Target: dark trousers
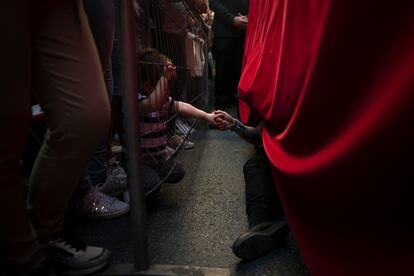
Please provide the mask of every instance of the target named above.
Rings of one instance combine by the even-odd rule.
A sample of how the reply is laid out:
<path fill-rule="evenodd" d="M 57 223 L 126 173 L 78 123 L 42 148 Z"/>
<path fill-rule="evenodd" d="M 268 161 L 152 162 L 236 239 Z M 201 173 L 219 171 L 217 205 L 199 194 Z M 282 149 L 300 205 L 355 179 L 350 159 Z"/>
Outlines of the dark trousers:
<path fill-rule="evenodd" d="M 167 160 L 154 163 L 153 160 L 147 160 L 143 157 L 142 166 L 142 177 L 146 193 L 150 193 L 159 186 L 162 182 L 173 183 L 177 183 L 182 180 L 185 175 L 185 171 L 180 163 L 173 157 L 172 157 Z"/>
<path fill-rule="evenodd" d="M 81 0 L 71 1 L 55 1 L 51 0 L 33 1 L 6 1 L 2 6 L 2 12 L 8 15 L 0 20 L 0 33 L 5 42 L 0 47 L 1 60 L 9 67 L 3 71 L 0 78 L 2 90 L 0 94 L 0 123 L 4 131 L 0 139 L 0 239 L 0 262 L 4 260 L 22 270 L 40 259 L 37 253 L 39 249 L 38 238 L 46 242 L 61 228 L 65 211 L 70 198 L 77 185 L 89 158 L 109 124 L 109 102 L 106 94 L 97 52 L 95 48 L 87 19 L 84 13 Z M 38 100 L 47 115 L 49 129 L 35 163 L 31 176 L 27 212 L 24 186 L 22 182 L 20 163 L 20 155 L 24 149 L 30 120 L 30 92 L 33 83 Z"/>
<path fill-rule="evenodd" d="M 215 38 L 213 46 L 213 55 L 215 62 L 215 67 L 216 71 L 214 85 L 214 89 L 216 105 L 218 107 L 224 104 L 229 104 L 231 99 L 237 95 L 237 88 L 241 73 L 241 69 L 244 46 L 244 35 L 243 37 Z"/>
<path fill-rule="evenodd" d="M 259 154 L 245 162 L 243 169 L 245 180 L 246 213 L 248 214 L 249 228 L 263 222 L 274 221 L 284 217 L 283 209 L 281 203 L 281 201 L 276 188 L 272 174 L 269 161 L 265 154 Z"/>
<path fill-rule="evenodd" d="M 87 15 L 90 26 L 98 52 L 108 95 L 110 98 L 113 93 L 113 82 L 111 57 L 115 30 L 115 9 L 113 0 L 84 0 L 83 4 Z M 81 186 L 86 189 L 88 189 L 93 185 L 105 182 L 107 175 L 106 161 L 108 144 L 107 138 L 108 134 L 102 136 L 102 140 L 91 157 L 89 161 L 88 167 L 81 181 Z"/>

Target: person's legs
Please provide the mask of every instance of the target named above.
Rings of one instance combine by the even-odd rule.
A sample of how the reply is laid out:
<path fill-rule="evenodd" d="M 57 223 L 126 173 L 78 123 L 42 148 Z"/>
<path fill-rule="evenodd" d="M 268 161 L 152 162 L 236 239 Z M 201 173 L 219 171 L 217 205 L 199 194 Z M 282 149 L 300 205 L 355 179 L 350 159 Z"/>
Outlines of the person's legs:
<path fill-rule="evenodd" d="M 111 96 L 113 92 L 113 85 L 111 65 L 111 58 L 115 29 L 115 10 L 113 0 L 84 0 L 84 6 L 98 52 L 105 80 L 108 95 Z M 102 137 L 103 141 L 98 146 L 91 158 L 88 167 L 88 174 L 91 181 L 94 185 L 106 182 L 107 173 L 107 166 L 106 162 L 107 150 L 107 134 Z"/>
<path fill-rule="evenodd" d="M 161 178 L 165 178 L 164 182 L 171 183 L 177 183 L 181 181 L 184 177 L 185 175 L 185 171 L 181 164 L 176 158 L 172 157 L 169 158 L 169 159 L 163 162 L 162 163 L 160 169 L 160 174 Z"/>
<path fill-rule="evenodd" d="M 246 208 L 249 224 L 249 230 L 237 238 L 232 247 L 235 255 L 243 259 L 248 260 L 257 258 L 279 247 L 286 238 L 289 232 L 289 226 L 284 218 L 282 206 L 275 186 L 273 180 L 269 162 L 266 156 L 260 154 L 246 161 L 243 169 L 245 178 Z"/>
<path fill-rule="evenodd" d="M 283 210 L 280 199 L 275 186 L 271 170 L 269 161 L 265 155 L 266 154 L 260 154 L 253 157 L 246 162 L 243 168 L 245 183 L 246 212 L 248 216 L 249 228 L 253 227 L 262 222 L 274 221 L 278 218 L 284 217 Z"/>
<path fill-rule="evenodd" d="M 106 135 L 109 122 L 109 104 L 99 60 L 81 0 L 69 1 L 40 0 L 33 2 L 33 66 L 37 96 L 40 104 L 46 113 L 49 127 L 44 143 L 33 168 L 28 199 L 30 217 L 41 242 L 48 245 L 47 253 L 59 266 L 59 270 L 83 275 L 97 271 L 107 264 L 109 257 L 109 251 L 103 248 L 89 246 L 79 241 L 72 233 L 61 231 L 65 212 L 72 196 L 86 167 L 88 159 L 96 147 L 100 139 Z"/>
<path fill-rule="evenodd" d="M 5 16 L 0 17 L 0 32 L 2 39 L 0 46 L 0 52 L 2 63 L 7 65 L 7 70 L 3 70 L 0 76 L 1 89 L 0 98 L 0 124 L 3 129 L 0 139 L 0 222 L 0 263 L 5 262 L 24 271 L 35 259 L 38 248 L 35 232 L 27 216 L 25 202 L 25 192 L 21 174 L 20 158 L 25 146 L 31 113 L 30 104 L 31 76 L 30 49 L 30 4 L 28 0 L 22 1 L 7 1 L 2 4 L 2 11 Z M 0 272 L 4 268 L 0 265 Z"/>
<path fill-rule="evenodd" d="M 155 168 L 150 164 L 149 164 L 144 161 L 144 162 L 140 163 L 142 164 L 142 169 L 141 169 L 143 185 L 144 185 L 145 194 L 148 195 L 157 190 L 161 184 L 161 179 L 158 172 L 156 168 Z"/>
<path fill-rule="evenodd" d="M 63 1 L 43 0 L 33 2 L 33 57 L 36 86 L 39 102 L 47 115 L 49 129 L 33 170 L 28 198 L 30 215 L 40 238 L 46 241 L 61 228 L 65 210 L 86 166 L 89 157 L 92 153 L 100 139 L 106 135 L 109 119 L 109 106 L 99 61 L 85 14 L 80 0 L 72 1 Z"/>

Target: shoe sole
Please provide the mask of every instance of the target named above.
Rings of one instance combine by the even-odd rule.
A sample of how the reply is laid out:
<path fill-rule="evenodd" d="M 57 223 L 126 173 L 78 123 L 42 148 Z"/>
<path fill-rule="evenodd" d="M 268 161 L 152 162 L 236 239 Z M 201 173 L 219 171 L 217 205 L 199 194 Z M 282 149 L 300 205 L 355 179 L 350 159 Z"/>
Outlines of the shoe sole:
<path fill-rule="evenodd" d="M 110 254 L 110 250 L 105 249 L 100 256 L 95 259 L 94 262 L 103 262 L 94 266 L 86 268 L 69 270 L 59 272 L 58 275 L 71 276 L 80 276 L 89 275 L 93 273 L 97 272 L 101 270 L 108 265 L 109 258 Z"/>
<path fill-rule="evenodd" d="M 260 231 L 254 231 L 248 232 L 239 237 L 234 243 L 232 247 L 234 254 L 238 257 L 244 260 L 250 260 L 255 259 L 268 253 L 281 246 L 285 239 L 289 233 L 290 229 L 288 224 L 274 224 L 267 229 Z"/>

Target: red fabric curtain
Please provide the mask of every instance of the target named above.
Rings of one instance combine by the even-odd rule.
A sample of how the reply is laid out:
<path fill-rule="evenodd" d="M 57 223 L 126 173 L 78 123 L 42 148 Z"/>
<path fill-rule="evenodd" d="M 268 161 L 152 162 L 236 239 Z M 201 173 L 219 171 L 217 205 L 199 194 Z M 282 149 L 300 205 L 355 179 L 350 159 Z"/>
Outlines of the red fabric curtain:
<path fill-rule="evenodd" d="M 290 223 L 305 261 L 311 273 L 315 275 L 414 275 L 414 183 L 413 178 L 414 134 L 414 1 L 398 1 L 348 0 L 344 1 L 322 0 L 251 0 L 242 75 L 239 85 L 241 119 L 252 126 L 264 120 L 263 137 L 264 147 L 273 165 L 275 182 L 280 193 Z"/>

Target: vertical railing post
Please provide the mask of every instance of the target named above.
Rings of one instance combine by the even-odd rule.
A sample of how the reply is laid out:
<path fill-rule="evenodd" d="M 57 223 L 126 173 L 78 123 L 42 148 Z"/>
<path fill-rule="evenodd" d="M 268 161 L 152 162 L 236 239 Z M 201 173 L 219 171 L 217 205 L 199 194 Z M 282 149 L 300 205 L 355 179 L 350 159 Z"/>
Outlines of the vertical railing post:
<path fill-rule="evenodd" d="M 149 266 L 148 255 L 148 243 L 146 219 L 146 210 L 144 188 L 141 179 L 142 174 L 139 165 L 141 160 L 140 137 L 137 97 L 137 65 L 135 33 L 135 26 L 133 0 L 120 0 L 118 23 L 120 27 L 121 63 L 121 74 L 124 87 L 123 103 L 124 113 L 124 123 L 126 130 L 127 163 L 128 173 L 128 180 L 130 196 L 131 216 L 131 228 L 134 244 L 134 257 L 135 269 L 139 271 L 147 270 Z"/>

